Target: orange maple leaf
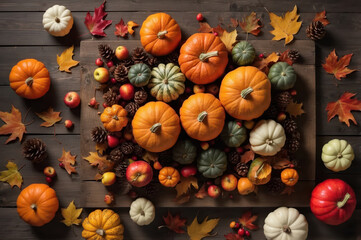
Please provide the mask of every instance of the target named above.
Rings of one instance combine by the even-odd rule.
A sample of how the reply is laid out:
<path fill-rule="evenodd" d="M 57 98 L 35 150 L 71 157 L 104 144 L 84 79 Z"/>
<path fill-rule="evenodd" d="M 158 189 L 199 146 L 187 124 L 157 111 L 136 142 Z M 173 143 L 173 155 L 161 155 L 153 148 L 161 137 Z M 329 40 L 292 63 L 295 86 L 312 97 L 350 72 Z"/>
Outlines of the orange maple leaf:
<path fill-rule="evenodd" d="M 132 36 L 134 33 L 134 29 L 132 29 L 139 26 L 139 24 L 138 24 L 133 21 L 128 21 L 127 24 L 128 31 Z"/>
<path fill-rule="evenodd" d="M 184 227 L 187 220 L 183 218 L 181 218 L 179 214 L 173 215 L 168 211 L 168 215 L 167 216 L 163 216 L 163 218 L 165 225 L 163 226 L 159 226 L 158 228 L 166 227 L 171 230 L 177 233 L 185 233 L 185 230 L 182 228 Z"/>
<path fill-rule="evenodd" d="M 288 53 L 289 55 L 290 50 L 288 49 L 286 50 L 282 53 L 280 54 L 279 59 L 280 62 L 285 62 L 289 64 L 289 65 L 293 65 L 293 61 L 290 59 Z"/>
<path fill-rule="evenodd" d="M 254 66 L 258 68 L 262 71 L 268 74 L 271 63 L 275 63 L 275 62 L 279 61 L 280 56 L 279 56 L 274 52 L 268 56 L 268 57 L 260 59 L 254 62 Z"/>
<path fill-rule="evenodd" d="M 200 28 L 199 27 L 198 32 L 203 33 L 208 33 L 212 32 L 212 27 L 206 22 L 199 22 Z"/>
<path fill-rule="evenodd" d="M 333 74 L 336 78 L 336 79 L 341 80 L 341 78 L 345 78 L 347 74 L 349 74 L 357 70 L 348 69 L 347 66 L 349 65 L 351 58 L 353 54 L 349 54 L 342 57 L 338 60 L 338 56 L 336 54 L 334 49 L 328 56 L 326 59 L 326 63 L 322 64 L 323 67 L 327 73 Z"/>
<path fill-rule="evenodd" d="M 196 177 L 191 176 L 189 177 L 181 177 L 180 181 L 176 186 L 175 188 L 177 192 L 177 197 L 176 195 L 176 199 L 184 194 L 186 194 L 190 189 L 192 185 L 195 189 L 198 189 L 198 181 Z"/>
<path fill-rule="evenodd" d="M 295 100 L 291 100 L 287 106 L 286 108 L 286 112 L 290 114 L 292 117 L 296 117 L 301 115 L 305 113 L 305 111 L 303 109 L 303 103 L 298 103 L 293 101 Z"/>
<path fill-rule="evenodd" d="M 243 163 L 247 163 L 252 160 L 254 160 L 255 156 L 255 153 L 252 151 L 251 146 L 250 144 L 246 144 L 248 145 L 244 146 L 244 150 L 245 149 L 249 151 L 245 151 L 241 157 L 241 162 Z"/>
<path fill-rule="evenodd" d="M 64 167 L 69 175 L 70 175 L 77 172 L 74 166 L 76 162 L 76 155 L 71 155 L 71 153 L 69 150 L 67 153 L 63 147 L 62 156 L 57 160 L 65 165 L 64 166 Z"/>
<path fill-rule="evenodd" d="M 251 14 L 247 16 L 242 18 L 242 21 L 239 22 L 239 24 L 243 31 L 247 33 L 251 33 L 252 35 L 257 36 L 260 32 L 261 25 L 259 25 L 260 18 L 257 18 L 257 16 L 255 12 L 252 12 Z"/>
<path fill-rule="evenodd" d="M 208 195 L 207 192 L 206 188 L 206 184 L 203 184 L 201 188 L 199 189 L 197 193 L 195 193 L 195 197 L 199 199 L 202 199 Z"/>
<path fill-rule="evenodd" d="M 74 45 L 69 48 L 63 51 L 61 55 L 59 57 L 57 54 L 57 62 L 59 66 L 59 70 L 61 71 L 65 71 L 69 73 L 71 73 L 71 72 L 70 68 L 78 65 L 80 61 L 76 61 L 72 59 L 73 54 L 74 55 L 73 51 L 74 49 Z"/>
<path fill-rule="evenodd" d="M 331 102 L 327 104 L 326 111 L 328 111 L 328 121 L 329 121 L 337 115 L 339 116 L 339 120 L 340 122 L 344 122 L 349 128 L 350 124 L 350 120 L 356 125 L 358 124 L 357 123 L 352 113 L 350 112 L 353 110 L 357 111 L 361 111 L 361 102 L 357 99 L 352 99 L 356 94 L 345 92 L 340 98 L 340 99 L 335 102 Z"/>
<path fill-rule="evenodd" d="M 97 166 L 98 168 L 101 172 L 105 172 L 110 170 L 112 169 L 114 164 L 111 161 L 107 160 L 106 156 L 98 156 L 100 155 L 96 152 L 89 152 L 89 156 L 85 157 L 83 157 L 83 159 L 89 162 L 91 166 Z"/>
<path fill-rule="evenodd" d="M 252 215 L 252 212 L 250 211 L 246 211 L 248 212 L 243 213 L 241 217 L 240 219 L 239 217 L 239 221 L 242 226 L 250 230 L 253 230 L 258 229 L 258 226 L 254 224 L 258 217 L 257 215 Z"/>
<path fill-rule="evenodd" d="M 325 26 L 329 24 L 330 24 L 330 23 L 327 18 L 326 16 L 326 12 L 324 9 L 324 11 L 316 13 L 315 18 L 314 16 L 313 22 L 319 21 Z"/>
<path fill-rule="evenodd" d="M 39 126 L 49 127 L 53 126 L 56 123 L 60 121 L 61 121 L 62 117 L 60 117 L 60 113 L 62 112 L 54 112 L 53 108 L 51 107 L 50 107 L 45 111 L 40 113 L 36 113 L 36 115 L 40 118 L 45 121 Z"/>
<path fill-rule="evenodd" d="M 24 133 L 26 133 L 26 128 L 24 124 L 22 123 L 21 118 L 22 118 L 21 113 L 18 109 L 13 106 L 12 105 L 12 109 L 10 113 L 6 112 L 1 112 L 0 110 L 0 117 L 5 123 L 4 125 L 0 127 L 0 135 L 11 134 L 7 140 L 5 142 L 6 145 L 9 142 L 18 138 L 21 143 L 23 136 Z"/>

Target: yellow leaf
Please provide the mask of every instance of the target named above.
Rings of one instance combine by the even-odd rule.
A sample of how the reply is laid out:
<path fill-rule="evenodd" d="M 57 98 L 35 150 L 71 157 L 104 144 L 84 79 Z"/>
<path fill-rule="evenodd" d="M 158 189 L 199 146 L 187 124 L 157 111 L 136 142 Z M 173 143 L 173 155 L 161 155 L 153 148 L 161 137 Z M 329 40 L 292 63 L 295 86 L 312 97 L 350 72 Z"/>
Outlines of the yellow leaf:
<path fill-rule="evenodd" d="M 278 16 L 271 12 L 269 14 L 271 22 L 270 23 L 274 28 L 274 30 L 270 31 L 275 37 L 271 40 L 280 40 L 284 38 L 285 38 L 285 45 L 289 43 L 294 39 L 293 35 L 297 33 L 301 27 L 302 21 L 301 22 L 297 22 L 298 19 L 300 15 L 297 15 L 297 6 L 295 5 L 294 9 L 290 12 L 286 12 L 286 13 L 283 17 Z"/>
<path fill-rule="evenodd" d="M 258 68 L 262 71 L 268 74 L 269 69 L 269 65 L 270 63 L 274 63 L 278 61 L 279 60 L 279 56 L 274 52 L 267 57 L 268 58 L 263 58 L 259 60 L 255 61 L 254 66 Z"/>
<path fill-rule="evenodd" d="M 296 117 L 303 114 L 304 113 L 305 113 L 303 109 L 302 110 L 303 104 L 304 103 L 300 103 L 294 102 L 293 100 L 287 105 L 286 112 L 288 112 L 291 116 Z"/>
<path fill-rule="evenodd" d="M 224 43 L 229 53 L 230 51 L 231 53 L 234 44 L 235 44 L 237 36 L 237 31 L 236 29 L 231 32 L 224 31 L 222 35 L 223 36 L 220 36 L 221 41 Z"/>
<path fill-rule="evenodd" d="M 36 113 L 36 115 L 40 118 L 45 121 L 39 126 L 50 127 L 54 125 L 54 124 L 62 119 L 62 117 L 60 117 L 60 113 L 62 112 L 54 112 L 53 108 L 49 107 L 46 111 L 40 113 Z"/>
<path fill-rule="evenodd" d="M 188 192 L 192 185 L 195 189 L 198 189 L 198 182 L 196 177 L 191 176 L 186 178 L 185 177 L 181 177 L 180 182 L 176 185 L 175 189 L 176 187 L 177 194 L 176 198 L 177 198 L 182 195 Z"/>
<path fill-rule="evenodd" d="M 0 127 L 0 135 L 9 134 L 11 134 L 9 138 L 6 140 L 5 145 L 9 142 L 18 138 L 21 143 L 24 132 L 25 134 L 26 132 L 26 128 L 24 124 L 22 122 L 22 118 L 21 113 L 18 109 L 13 106 L 12 105 L 12 109 L 10 113 L 6 112 L 1 112 L 0 110 L 0 117 L 5 123 L 4 125 Z"/>
<path fill-rule="evenodd" d="M 60 222 L 62 222 L 67 226 L 69 227 L 74 224 L 77 225 L 79 225 L 82 221 L 83 220 L 78 218 L 81 214 L 83 209 L 82 208 L 76 209 L 76 207 L 74 203 L 74 201 L 71 201 L 66 209 L 64 208 L 61 209 L 61 213 L 64 218 L 65 219 Z"/>
<path fill-rule="evenodd" d="M 96 150 L 100 155 L 104 155 L 105 151 L 106 150 L 108 146 L 107 147 L 107 143 L 97 143 L 96 146 Z"/>
<path fill-rule="evenodd" d="M 59 70 L 62 71 L 71 72 L 70 68 L 78 65 L 79 61 L 76 61 L 72 59 L 74 47 L 74 45 L 69 48 L 63 51 L 63 52 L 59 57 L 57 54 L 57 62 L 59 66 Z"/>
<path fill-rule="evenodd" d="M 202 238 L 215 235 L 216 234 L 212 235 L 210 233 L 217 225 L 219 221 L 219 219 L 210 219 L 209 221 L 207 216 L 201 224 L 200 225 L 196 216 L 191 225 L 187 226 L 187 232 L 191 240 L 201 240 Z"/>
<path fill-rule="evenodd" d="M 6 166 L 8 170 L 2 171 L 0 173 L 0 181 L 9 183 L 11 187 L 15 186 L 21 187 L 23 180 L 22 176 L 19 172 L 18 167 L 15 162 L 9 161 Z"/>
<path fill-rule="evenodd" d="M 128 31 L 132 36 L 134 33 L 133 27 L 134 29 L 134 27 L 138 27 L 139 25 L 133 21 L 128 21 L 127 23 Z"/>

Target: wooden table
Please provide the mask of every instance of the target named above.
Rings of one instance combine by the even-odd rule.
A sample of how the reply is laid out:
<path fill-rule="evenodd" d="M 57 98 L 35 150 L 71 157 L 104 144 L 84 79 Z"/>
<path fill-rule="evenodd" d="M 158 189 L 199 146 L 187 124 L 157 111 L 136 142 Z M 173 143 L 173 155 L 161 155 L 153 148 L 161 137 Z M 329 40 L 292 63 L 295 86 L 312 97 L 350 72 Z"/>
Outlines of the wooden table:
<path fill-rule="evenodd" d="M 72 199 L 79 205 L 81 195 L 80 176 L 76 174 L 71 176 L 57 166 L 63 148 L 77 155 L 78 169 L 82 160 L 80 153 L 80 109 L 71 110 L 65 106 L 62 100 L 67 91 L 80 91 L 80 67 L 72 68 L 72 75 L 57 70 L 56 56 L 69 46 L 75 45 L 75 59 L 79 61 L 79 45 L 81 40 L 92 38 L 83 22 L 87 11 L 92 11 L 102 3 L 98 0 L 59 1 L 51 0 L 1 0 L 0 5 L 0 111 L 9 111 L 12 104 L 24 114 L 31 107 L 27 120 L 34 119 L 34 123 L 28 126 L 25 138 L 36 137 L 41 138 L 48 146 L 49 164 L 55 166 L 59 176 L 52 187 L 56 188 L 61 207 L 65 207 Z M 256 1 L 242 0 L 199 0 L 169 1 L 163 0 L 143 1 L 109 0 L 106 5 L 106 9 L 109 13 L 107 19 L 113 20 L 113 24 L 105 30 L 107 36 L 102 40 L 116 40 L 114 33 L 114 25 L 122 18 L 126 21 L 132 20 L 140 24 L 152 12 L 165 11 L 171 14 L 181 26 L 189 26 L 195 33 L 198 27 L 195 17 L 198 12 L 202 12 L 212 27 L 222 18 L 226 24 L 230 17 L 240 18 L 254 10 L 262 18 L 263 26 L 261 35 L 256 38 L 250 35 L 249 39 L 271 39 L 269 18 L 265 8 L 278 14 L 291 10 L 297 4 L 303 24 L 295 39 L 306 39 L 305 29 L 316 13 L 325 9 L 331 24 L 327 26 L 327 38 L 316 43 L 317 128 L 317 153 L 316 182 L 329 178 L 339 178 L 345 180 L 355 189 L 357 197 L 361 200 L 361 148 L 359 144 L 361 128 L 352 124 L 350 128 L 334 119 L 328 123 L 325 108 L 328 102 L 337 100 L 344 91 L 360 92 L 361 88 L 360 72 L 352 73 L 348 78 L 338 82 L 330 75 L 326 74 L 321 65 L 327 55 L 335 48 L 339 56 L 354 53 L 351 63 L 351 69 L 361 69 L 361 45 L 360 41 L 361 11 L 361 2 L 354 0 L 340 1 L 336 0 L 320 1 L 303 0 L 293 1 L 286 0 L 272 1 L 260 0 Z M 81 239 L 81 227 L 68 228 L 61 222 L 60 212 L 51 223 L 41 228 L 30 227 L 19 218 L 16 211 L 16 199 L 20 191 L 17 187 L 12 190 L 8 184 L 0 183 L 0 238 L 5 240 L 14 239 Z M 35 58 L 45 63 L 50 72 L 52 83 L 50 92 L 43 99 L 30 101 L 20 98 L 9 88 L 8 75 L 12 66 L 23 58 Z M 308 208 L 299 208 L 310 224 L 309 239 L 361 239 L 361 205 L 358 203 L 356 212 L 347 223 L 334 227 L 319 222 L 312 214 Z M 344 138 L 353 145 L 356 156 L 351 168 L 341 173 L 334 173 L 326 169 L 321 162 L 320 153 L 323 144 L 334 138 Z M 147 227 L 139 227 L 130 221 L 127 208 L 116 209 L 125 223 L 126 239 L 187 239 L 186 235 L 182 234 L 175 235 L 164 229 L 158 231 L 156 227 L 162 223 L 161 217 L 170 209 L 158 208 L 155 222 Z M 41 23 L 43 12 L 48 8 L 59 3 L 64 5 L 73 12 L 74 25 L 70 34 L 62 39 L 53 37 L 44 30 Z M 218 235 L 208 239 L 224 239 L 223 235 L 229 232 L 228 223 L 241 215 L 245 208 L 238 208 L 171 208 L 171 212 L 179 212 L 191 222 L 197 213 L 200 219 L 206 216 L 213 218 L 220 217 L 221 221 L 216 229 Z M 7 160 L 13 160 L 19 165 L 26 164 L 21 171 L 24 178 L 24 187 L 35 182 L 45 183 L 45 178 L 41 171 L 34 166 L 22 156 L 20 143 L 16 142 L 6 145 L 0 144 L 2 156 L 0 169 L 3 170 Z M 39 126 L 42 121 L 34 114 L 50 107 L 62 112 L 63 119 L 71 119 L 75 124 L 75 128 L 70 132 L 61 124 L 56 125 L 56 138 L 52 128 L 47 129 Z M 258 223 L 262 227 L 265 216 L 274 208 L 254 208 L 253 211 L 259 215 Z M 264 239 L 262 229 L 253 233 L 253 239 Z M 361 113 L 354 113 L 356 120 L 361 121 Z M 0 136 L 0 143 L 5 142 L 7 136 Z M 134 37 L 139 40 L 139 27 Z M 93 209 L 85 209 L 83 217 Z"/>

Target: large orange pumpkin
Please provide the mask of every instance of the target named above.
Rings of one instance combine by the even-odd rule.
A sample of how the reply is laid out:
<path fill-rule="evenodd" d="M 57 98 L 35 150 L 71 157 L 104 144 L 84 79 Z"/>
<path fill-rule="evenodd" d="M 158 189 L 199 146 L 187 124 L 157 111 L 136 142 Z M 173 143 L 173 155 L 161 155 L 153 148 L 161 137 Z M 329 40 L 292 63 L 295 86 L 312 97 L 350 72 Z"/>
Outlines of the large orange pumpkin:
<path fill-rule="evenodd" d="M 181 39 L 181 31 L 179 26 L 175 20 L 169 15 L 165 13 L 156 13 L 146 17 L 148 18 L 144 21 L 140 30 L 140 35 L 141 43 L 145 50 L 149 53 L 156 56 L 163 56 L 168 54 L 172 52 L 178 45 Z"/>
<path fill-rule="evenodd" d="M 180 109 L 180 117 L 182 125 L 185 130 L 189 136 L 195 139 L 202 141 L 207 141 L 216 138 L 221 132 L 223 128 L 225 120 L 225 112 L 219 100 L 211 94 L 207 93 L 198 93 L 191 96 L 185 101 Z"/>
<path fill-rule="evenodd" d="M 228 73 L 222 80 L 219 94 L 219 98 L 227 113 L 233 117 L 242 120 L 249 120 L 260 117 L 269 106 L 271 101 L 271 85 L 265 73 L 256 68 L 251 66 L 240 67 Z"/>
<path fill-rule="evenodd" d="M 111 132 L 119 131 L 123 130 L 121 129 L 126 126 L 128 122 L 127 114 L 128 114 L 126 110 L 121 106 L 117 104 L 115 104 L 110 107 L 106 107 L 100 117 L 101 121 L 102 121 L 105 128 L 107 130 Z"/>
<path fill-rule="evenodd" d="M 143 106 L 138 109 L 134 117 L 132 122 L 133 134 L 134 138 L 139 145 L 143 148 L 149 151 L 154 152 L 161 152 L 166 150 L 172 147 L 176 142 L 181 130 L 179 118 L 175 111 L 167 104 L 158 100 L 157 102 L 149 102 Z"/>
<path fill-rule="evenodd" d="M 50 87 L 50 80 L 49 73 L 47 69 L 43 63 L 35 59 L 25 59 L 18 62 L 12 69 L 9 76 L 9 80 L 11 88 L 20 96 L 29 99 L 36 99 L 41 97 L 47 93 Z"/>
<path fill-rule="evenodd" d="M 174 187 L 176 186 L 180 179 L 180 175 L 178 170 L 172 167 L 165 167 L 161 169 L 158 176 L 159 181 L 163 186 L 168 187 Z"/>
<path fill-rule="evenodd" d="M 216 36 L 210 33 L 197 33 L 189 37 L 187 41 L 183 44 L 180 50 L 180 55 L 178 60 L 181 70 L 186 76 L 190 80 L 196 84 L 207 84 L 213 82 L 223 74 L 228 62 L 228 53 L 226 48 L 222 41 Z"/>
<path fill-rule="evenodd" d="M 17 211 L 19 215 L 24 221 L 33 226 L 42 226 L 50 221 L 54 218 L 55 214 L 58 209 L 59 205 L 58 199 L 54 190 L 45 184 L 32 184 L 22 190 L 17 199 Z"/>

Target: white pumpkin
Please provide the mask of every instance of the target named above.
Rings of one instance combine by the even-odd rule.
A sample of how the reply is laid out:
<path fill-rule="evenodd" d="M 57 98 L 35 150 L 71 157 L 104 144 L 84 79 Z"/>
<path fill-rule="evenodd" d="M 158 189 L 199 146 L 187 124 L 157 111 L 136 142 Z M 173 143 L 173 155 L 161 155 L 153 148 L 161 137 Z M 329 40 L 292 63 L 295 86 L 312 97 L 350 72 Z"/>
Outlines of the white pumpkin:
<path fill-rule="evenodd" d="M 286 140 L 285 132 L 282 126 L 278 123 L 273 120 L 261 120 L 255 126 L 250 133 L 249 141 L 251 145 L 252 150 L 256 153 L 263 156 L 272 156 L 279 152 L 284 145 Z"/>
<path fill-rule="evenodd" d="M 264 231 L 264 236 L 265 234 L 267 240 L 303 240 L 307 239 L 308 231 L 308 223 L 304 215 L 300 214 L 298 210 L 294 208 L 281 207 L 268 214 L 265 220 L 265 223 L 263 227 Z"/>
<path fill-rule="evenodd" d="M 137 224 L 141 226 L 146 225 L 148 225 L 154 220 L 155 216 L 155 208 L 152 202 L 144 198 L 139 198 L 134 201 L 131 203 L 129 214 L 132 220 Z"/>
<path fill-rule="evenodd" d="M 338 139 L 333 139 L 324 145 L 322 149 L 322 153 L 321 157 L 324 164 L 327 168 L 333 171 L 337 172 L 345 170 L 350 167 L 351 164 L 354 159 L 354 152 L 352 147 L 347 141 Z"/>
<path fill-rule="evenodd" d="M 59 5 L 55 5 L 46 10 L 46 11 L 43 16 L 43 21 L 42 21 L 44 29 L 52 35 L 58 37 L 64 36 L 68 34 L 70 31 L 73 25 L 73 18 L 70 10 L 69 10 L 64 6 Z"/>

